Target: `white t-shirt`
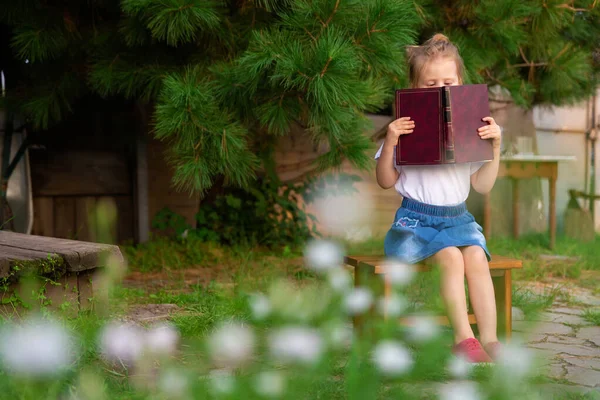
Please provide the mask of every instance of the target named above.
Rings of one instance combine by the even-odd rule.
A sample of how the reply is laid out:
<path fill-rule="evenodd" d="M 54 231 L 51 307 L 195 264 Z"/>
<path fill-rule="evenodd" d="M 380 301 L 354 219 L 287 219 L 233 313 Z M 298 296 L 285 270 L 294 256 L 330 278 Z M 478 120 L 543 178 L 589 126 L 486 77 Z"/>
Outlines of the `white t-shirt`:
<path fill-rule="evenodd" d="M 398 180 L 395 184 L 395 188 L 398 193 L 403 196 L 426 204 L 435 205 L 456 205 L 466 201 L 470 191 L 470 178 L 485 162 L 437 165 L 411 166 L 400 166 L 396 165 L 396 152 L 394 147 L 393 163 L 399 174 Z M 380 156 L 383 147 L 383 143 L 375 156 L 376 161 Z"/>

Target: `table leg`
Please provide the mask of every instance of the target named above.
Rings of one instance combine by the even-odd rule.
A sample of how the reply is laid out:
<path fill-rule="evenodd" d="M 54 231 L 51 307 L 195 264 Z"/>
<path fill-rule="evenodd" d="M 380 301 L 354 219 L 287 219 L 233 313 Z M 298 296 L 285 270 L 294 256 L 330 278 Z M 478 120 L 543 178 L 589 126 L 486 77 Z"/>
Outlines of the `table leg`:
<path fill-rule="evenodd" d="M 492 224 L 491 217 L 491 192 L 489 192 L 484 195 L 484 212 L 483 223 L 484 235 L 487 240 L 491 235 L 491 222 Z"/>
<path fill-rule="evenodd" d="M 513 234 L 514 238 L 518 238 L 519 234 L 519 183 L 518 179 L 512 179 L 512 186 L 513 194 L 512 192 L 513 202 Z"/>
<path fill-rule="evenodd" d="M 549 180 L 549 219 L 550 241 L 550 249 L 553 249 L 555 245 L 556 231 L 556 178 L 552 177 Z"/>

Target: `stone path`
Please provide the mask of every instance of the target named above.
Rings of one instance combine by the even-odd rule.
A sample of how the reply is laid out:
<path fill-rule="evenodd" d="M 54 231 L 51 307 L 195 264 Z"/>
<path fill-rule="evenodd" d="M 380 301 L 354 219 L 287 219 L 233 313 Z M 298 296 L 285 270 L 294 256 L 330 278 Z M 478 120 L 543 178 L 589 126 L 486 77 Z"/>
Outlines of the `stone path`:
<path fill-rule="evenodd" d="M 547 369 L 547 376 L 556 380 L 556 383 L 545 385 L 553 391 L 589 393 L 590 398 L 600 398 L 600 326 L 595 326 L 581 317 L 585 308 L 596 307 L 600 304 L 600 298 L 593 295 L 591 291 L 580 288 L 573 290 L 562 287 L 569 294 L 567 302 L 563 299 L 555 301 L 548 311 L 536 317 L 532 321 L 520 320 L 523 313 L 516 309 L 514 314 L 517 320 L 513 322 L 514 339 L 521 340 L 541 358 Z M 556 289 L 551 285 L 544 287 L 528 287 L 534 292 Z"/>

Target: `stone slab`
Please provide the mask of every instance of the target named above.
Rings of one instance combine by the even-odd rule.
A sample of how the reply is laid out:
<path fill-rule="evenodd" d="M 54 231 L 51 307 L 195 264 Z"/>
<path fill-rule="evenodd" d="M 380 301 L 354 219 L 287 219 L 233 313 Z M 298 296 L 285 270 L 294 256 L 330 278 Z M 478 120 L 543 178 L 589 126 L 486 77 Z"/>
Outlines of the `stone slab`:
<path fill-rule="evenodd" d="M 551 311 L 555 313 L 561 314 L 578 315 L 580 315 L 579 316 L 583 314 L 583 309 L 566 307 L 558 307 L 556 308 L 552 308 Z"/>
<path fill-rule="evenodd" d="M 513 330 L 519 332 L 527 333 L 532 335 L 535 334 L 561 334 L 565 335 L 573 332 L 572 328 L 561 323 L 547 322 L 518 321 L 517 321 L 513 325 Z"/>
<path fill-rule="evenodd" d="M 579 329 L 577 333 L 577 337 L 581 339 L 588 340 L 593 343 L 597 346 L 600 346 L 600 326 L 591 326 L 589 327 L 583 327 Z"/>
<path fill-rule="evenodd" d="M 562 357 L 564 361 L 574 366 L 582 368 L 593 369 L 600 370 L 600 358 L 583 357 L 579 357 L 569 356 L 566 355 Z"/>
<path fill-rule="evenodd" d="M 600 348 L 594 348 L 585 346 L 577 345 L 573 345 L 557 343 L 549 342 L 542 343 L 538 343 L 530 344 L 528 347 L 532 348 L 543 349 L 551 351 L 557 354 L 566 354 L 576 356 L 600 357 Z"/>
<path fill-rule="evenodd" d="M 549 319 L 551 322 L 567 324 L 574 325 L 591 325 L 591 323 L 579 316 L 575 315 L 561 314 L 551 312 L 545 313 L 545 317 Z"/>
<path fill-rule="evenodd" d="M 589 387 L 594 387 L 600 384 L 600 371 L 599 371 L 573 366 L 566 367 L 567 371 L 567 375 L 565 377 L 566 380 L 573 383 Z"/>

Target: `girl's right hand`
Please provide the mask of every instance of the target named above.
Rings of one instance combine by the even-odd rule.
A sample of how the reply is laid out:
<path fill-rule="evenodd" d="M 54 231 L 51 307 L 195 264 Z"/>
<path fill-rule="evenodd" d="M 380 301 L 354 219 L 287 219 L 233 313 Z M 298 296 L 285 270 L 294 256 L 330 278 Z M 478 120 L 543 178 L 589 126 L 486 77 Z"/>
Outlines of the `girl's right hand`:
<path fill-rule="evenodd" d="M 402 117 L 390 123 L 387 130 L 386 139 L 391 144 L 396 145 L 400 136 L 405 134 L 409 134 L 413 132 L 415 125 L 414 121 L 409 118 L 411 117 Z"/>

